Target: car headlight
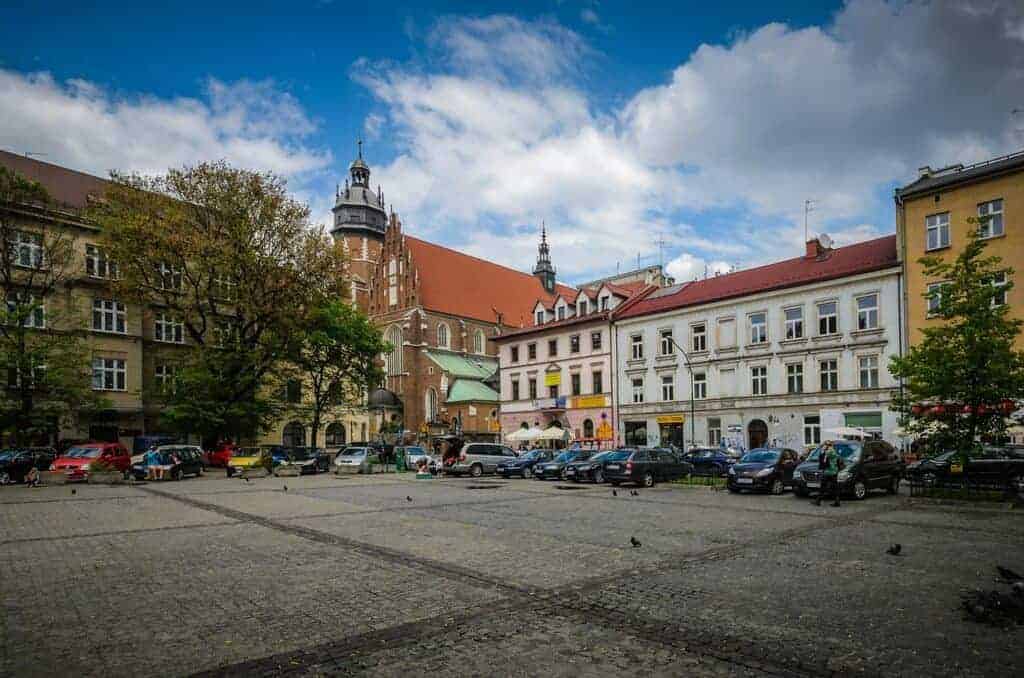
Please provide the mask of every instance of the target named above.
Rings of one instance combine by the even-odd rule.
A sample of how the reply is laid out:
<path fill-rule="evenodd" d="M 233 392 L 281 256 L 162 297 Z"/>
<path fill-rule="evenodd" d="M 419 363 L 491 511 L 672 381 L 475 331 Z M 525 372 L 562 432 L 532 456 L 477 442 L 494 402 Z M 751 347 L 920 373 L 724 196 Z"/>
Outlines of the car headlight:
<path fill-rule="evenodd" d="M 54 464 L 51 464 L 49 468 L 49 471 L 56 471 L 56 468 Z"/>
<path fill-rule="evenodd" d="M 802 478 L 802 472 L 799 470 L 795 470 L 793 474 L 793 479 L 796 480 L 801 480 Z"/>
<path fill-rule="evenodd" d="M 736 473 L 734 468 L 730 466 L 728 470 L 728 474 L 731 475 L 735 475 L 735 473 Z"/>
<path fill-rule="evenodd" d="M 838 473 L 837 480 L 840 482 L 844 482 L 848 481 L 851 477 L 850 471 L 843 470 Z"/>
<path fill-rule="evenodd" d="M 767 467 L 757 472 L 756 475 L 758 477 L 764 477 L 768 476 L 772 474 L 774 470 L 772 467 Z"/>
<path fill-rule="evenodd" d="M 85 471 L 89 471 L 91 467 L 91 464 L 87 463 L 81 466 L 81 470 Z"/>

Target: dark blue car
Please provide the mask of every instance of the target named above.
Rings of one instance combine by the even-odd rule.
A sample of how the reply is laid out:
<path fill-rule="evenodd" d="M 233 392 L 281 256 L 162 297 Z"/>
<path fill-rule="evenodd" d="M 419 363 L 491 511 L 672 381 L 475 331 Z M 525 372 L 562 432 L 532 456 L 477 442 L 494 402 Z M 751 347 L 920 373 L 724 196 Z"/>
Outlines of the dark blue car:
<path fill-rule="evenodd" d="M 496 473 L 505 478 L 512 476 L 520 476 L 525 479 L 530 477 L 536 464 L 550 461 L 554 456 L 552 450 L 542 449 L 535 449 L 523 453 L 519 456 L 499 463 L 496 468 Z"/>
<path fill-rule="evenodd" d="M 735 460 L 721 449 L 715 448 L 697 448 L 690 451 L 682 458 L 694 466 L 693 474 L 701 476 L 725 476 Z"/>

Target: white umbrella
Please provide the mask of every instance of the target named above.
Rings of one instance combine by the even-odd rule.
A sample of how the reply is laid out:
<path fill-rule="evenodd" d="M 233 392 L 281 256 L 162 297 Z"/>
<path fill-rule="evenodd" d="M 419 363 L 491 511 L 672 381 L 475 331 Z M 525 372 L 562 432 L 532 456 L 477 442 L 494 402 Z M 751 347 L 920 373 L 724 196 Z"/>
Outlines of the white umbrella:
<path fill-rule="evenodd" d="M 522 442 L 534 440 L 536 436 L 540 434 L 540 429 L 533 429 L 519 428 L 512 432 L 505 435 L 505 441 Z"/>
<path fill-rule="evenodd" d="M 571 440 L 572 436 L 569 430 L 560 428 L 555 426 L 552 426 L 542 432 L 540 436 L 538 436 L 537 440 Z"/>
<path fill-rule="evenodd" d="M 827 429 L 826 432 L 834 434 L 839 436 L 854 437 L 863 439 L 868 437 L 867 433 L 860 429 L 856 428 L 842 426 L 831 429 Z"/>

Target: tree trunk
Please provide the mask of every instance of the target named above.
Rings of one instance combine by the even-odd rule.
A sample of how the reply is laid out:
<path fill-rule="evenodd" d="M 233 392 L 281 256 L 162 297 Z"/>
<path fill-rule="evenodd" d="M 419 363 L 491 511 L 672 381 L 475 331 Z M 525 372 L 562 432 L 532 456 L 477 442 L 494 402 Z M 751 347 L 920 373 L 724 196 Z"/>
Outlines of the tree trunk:
<path fill-rule="evenodd" d="M 314 405 L 314 410 L 312 420 L 312 428 L 310 440 L 311 446 L 313 448 L 317 448 L 318 438 L 318 434 L 321 416 L 319 408 Z"/>

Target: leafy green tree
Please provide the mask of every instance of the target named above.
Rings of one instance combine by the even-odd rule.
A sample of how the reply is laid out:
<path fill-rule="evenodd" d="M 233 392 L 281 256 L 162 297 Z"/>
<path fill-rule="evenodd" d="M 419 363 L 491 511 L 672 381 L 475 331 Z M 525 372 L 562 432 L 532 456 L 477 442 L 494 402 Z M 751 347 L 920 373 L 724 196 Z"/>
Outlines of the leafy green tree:
<path fill-rule="evenodd" d="M 45 439 L 58 431 L 61 423 L 70 424 L 75 417 L 85 417 L 106 405 L 105 401 L 91 389 L 88 348 L 80 328 L 85 326 L 70 297 L 70 287 L 77 277 L 80 263 L 71 231 L 54 222 L 53 202 L 42 185 L 4 167 L 0 167 L 0 242 L 4 243 L 0 260 L 0 281 L 4 302 L 0 307 L 0 368 L 5 379 L 0 394 L 0 427 L 19 446 Z"/>
<path fill-rule="evenodd" d="M 296 375 L 309 387 L 310 395 L 304 406 L 308 409 L 312 431 L 311 445 L 316 447 L 318 434 L 323 415 L 330 407 L 342 405 L 355 406 L 363 405 L 365 394 L 370 387 L 379 384 L 383 375 L 378 363 L 378 357 L 390 349 L 378 330 L 363 313 L 349 304 L 339 300 L 331 300 L 314 309 L 305 322 L 303 331 L 295 335 L 290 360 Z"/>
<path fill-rule="evenodd" d="M 957 449 L 964 463 L 979 439 L 998 439 L 1005 435 L 1006 415 L 1003 405 L 1007 399 L 1015 400 L 1024 396 L 1024 353 L 1014 348 L 1024 322 L 1009 316 L 1006 295 L 1013 287 L 1013 270 L 1003 265 L 999 257 L 985 255 L 986 243 L 973 228 L 966 245 L 953 262 L 932 255 L 921 259 L 927 279 L 942 282 L 941 288 L 925 294 L 931 303 L 933 316 L 942 322 L 923 328 L 921 340 L 903 357 L 894 357 L 890 368 L 893 374 L 905 380 L 905 391 L 896 402 L 908 416 L 907 428 L 910 433 L 927 434 L 930 451 Z"/>
<path fill-rule="evenodd" d="M 101 226 L 111 256 L 122 274 L 117 284 L 122 295 L 182 325 L 187 351 L 180 351 L 174 387 L 163 389 L 163 421 L 174 431 L 199 433 L 206 440 L 225 437 L 249 441 L 270 428 L 282 411 L 270 387 L 279 376 L 293 338 L 304 331 L 303 323 L 320 299 L 345 296 L 343 254 L 322 228 L 310 225 L 308 207 L 289 197 L 284 181 L 272 174 L 247 171 L 219 162 L 169 170 L 165 175 L 150 177 L 114 174 L 105 198 L 92 209 L 92 218 Z"/>

